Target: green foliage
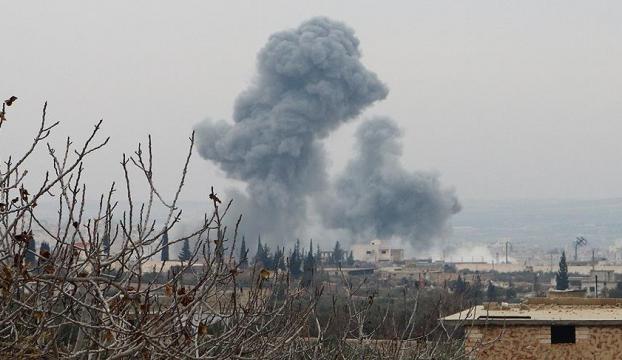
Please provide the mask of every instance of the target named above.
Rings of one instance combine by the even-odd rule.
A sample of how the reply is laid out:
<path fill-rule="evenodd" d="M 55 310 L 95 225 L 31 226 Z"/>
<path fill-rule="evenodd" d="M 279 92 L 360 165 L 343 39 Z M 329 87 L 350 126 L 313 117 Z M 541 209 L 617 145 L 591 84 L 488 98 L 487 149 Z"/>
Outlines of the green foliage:
<path fill-rule="evenodd" d="M 461 275 L 458 275 L 458 276 L 457 280 L 453 282 L 450 287 L 454 293 L 460 294 L 464 294 L 465 293 L 467 289 L 467 285 L 465 281 L 463 279 Z"/>
<path fill-rule="evenodd" d="M 266 244 L 262 244 L 260 235 L 258 241 L 257 249 L 255 257 L 255 263 L 258 263 L 265 268 L 272 268 L 273 264 L 269 246 Z"/>
<path fill-rule="evenodd" d="M 340 244 L 339 241 L 337 241 L 333 250 L 332 259 L 332 263 L 335 265 L 339 265 L 342 261 L 344 257 L 345 254 L 343 249 Z"/>
<path fill-rule="evenodd" d="M 110 239 L 109 234 L 104 234 L 102 238 L 102 243 L 103 251 L 106 256 L 109 256 L 110 254 Z"/>
<path fill-rule="evenodd" d="M 313 248 L 311 239 L 310 247 L 308 252 L 304 260 L 303 267 L 303 278 L 302 285 L 306 287 L 312 283 L 316 267 L 315 260 L 312 249 Z"/>
<path fill-rule="evenodd" d="M 511 302 L 513 302 L 517 297 L 517 292 L 512 282 L 510 282 L 508 287 L 505 291 L 505 295 L 506 301 Z"/>
<path fill-rule="evenodd" d="M 487 300 L 490 301 L 497 301 L 498 295 L 496 286 L 491 282 L 493 281 L 489 281 L 486 293 Z"/>
<path fill-rule="evenodd" d="M 316 251 L 315 256 L 316 266 L 320 265 L 321 261 L 321 250 L 319 244 L 316 247 Z"/>
<path fill-rule="evenodd" d="M 48 251 L 49 252 L 51 251 L 49 243 L 48 243 L 44 241 L 40 245 L 40 252 Z"/>
<path fill-rule="evenodd" d="M 292 276 L 296 278 L 300 277 L 301 273 L 301 268 L 303 260 L 300 248 L 300 242 L 298 238 L 293 250 L 290 254 L 289 259 L 289 269 Z"/>
<path fill-rule="evenodd" d="M 286 265 L 284 256 L 284 252 L 282 248 L 277 247 L 277 248 L 272 258 L 272 269 L 277 270 L 286 270 Z"/>
<path fill-rule="evenodd" d="M 192 252 L 190 248 L 189 239 L 184 239 L 180 253 L 178 255 L 178 259 L 182 261 L 187 261 L 191 259 L 192 257 Z"/>
<path fill-rule="evenodd" d="M 161 242 L 162 244 L 161 257 L 161 261 L 168 261 L 170 260 L 169 255 L 169 240 L 168 233 L 169 232 L 165 231 L 162 238 Z"/>
<path fill-rule="evenodd" d="M 474 281 L 472 285 L 468 286 L 467 292 L 466 292 L 465 296 L 471 304 L 481 304 L 483 297 L 483 287 L 480 274 L 476 271 Z"/>
<path fill-rule="evenodd" d="M 354 260 L 353 253 L 354 252 L 350 251 L 348 256 L 346 260 L 346 264 L 349 266 L 355 265 L 354 264 Z"/>
<path fill-rule="evenodd" d="M 271 254 L 271 250 L 268 244 L 263 244 L 263 249 L 262 254 L 263 256 L 261 261 L 265 268 L 273 268 L 273 264 L 274 262 Z"/>
<path fill-rule="evenodd" d="M 247 267 L 248 265 L 248 250 L 246 246 L 245 237 L 242 237 L 242 241 L 240 246 L 239 265 L 243 268 Z"/>
<path fill-rule="evenodd" d="M 568 269 L 566 261 L 565 251 L 563 251 L 562 254 L 559 264 L 559 270 L 556 275 L 556 289 L 559 290 L 567 290 L 569 286 L 568 275 Z"/>
<path fill-rule="evenodd" d="M 32 264 L 36 263 L 36 244 L 34 239 L 30 239 L 27 246 L 27 251 L 25 255 L 25 260 L 28 264 Z"/>
<path fill-rule="evenodd" d="M 259 235 L 258 239 L 257 248 L 255 256 L 255 262 L 256 264 L 262 262 L 262 261 L 265 257 L 264 253 L 264 248 L 261 242 L 261 238 Z"/>

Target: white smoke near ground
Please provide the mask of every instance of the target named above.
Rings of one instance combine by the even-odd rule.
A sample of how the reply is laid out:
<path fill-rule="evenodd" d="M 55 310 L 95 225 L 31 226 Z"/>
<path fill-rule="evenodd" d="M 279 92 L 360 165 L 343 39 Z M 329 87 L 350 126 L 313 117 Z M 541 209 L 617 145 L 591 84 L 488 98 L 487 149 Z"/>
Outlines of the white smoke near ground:
<path fill-rule="evenodd" d="M 235 199 L 237 209 L 244 214 L 241 233 L 254 240 L 260 233 L 266 242 L 280 244 L 319 230 L 323 236 L 338 236 L 342 242 L 398 238 L 407 243 L 425 243 L 443 233 L 450 216 L 459 210 L 460 206 L 452 191 L 442 188 L 436 174 L 406 171 L 400 165 L 401 146 L 396 139 L 401 133 L 393 122 L 385 118 L 371 120 L 362 124 L 357 133 L 358 146 L 356 156 L 332 185 L 327 175 L 323 140 L 342 125 L 360 115 L 363 110 L 387 96 L 388 88 L 360 62 L 359 41 L 352 29 L 339 22 L 320 17 L 305 22 L 295 29 L 273 34 L 257 56 L 257 74 L 251 86 L 239 95 L 235 104 L 233 123 L 207 120 L 196 126 L 198 150 L 201 156 L 217 164 L 229 178 L 246 182 L 246 193 L 229 189 L 227 197 Z"/>
<path fill-rule="evenodd" d="M 493 255 L 487 246 L 483 245 L 469 244 L 464 244 L 458 247 L 452 247 L 444 249 L 444 260 L 451 262 L 484 262 L 491 263 L 495 261 Z"/>

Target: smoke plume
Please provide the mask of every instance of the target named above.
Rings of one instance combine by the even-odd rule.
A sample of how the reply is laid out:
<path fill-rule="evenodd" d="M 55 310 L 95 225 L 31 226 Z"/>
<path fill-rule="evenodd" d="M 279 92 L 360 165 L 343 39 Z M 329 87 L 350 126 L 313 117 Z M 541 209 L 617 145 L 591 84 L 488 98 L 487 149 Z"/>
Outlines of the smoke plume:
<path fill-rule="evenodd" d="M 342 174 L 338 175 L 332 192 L 323 198 L 321 213 L 326 224 L 333 228 L 348 229 L 355 239 L 389 239 L 397 237 L 404 242 L 412 245 L 423 244 L 442 235 L 446 228 L 449 217 L 460 210 L 460 205 L 452 190 L 442 189 L 437 174 L 425 172 L 410 172 L 402 168 L 400 161 L 402 147 L 398 139 L 401 135 L 401 131 L 392 120 L 385 118 L 374 118 L 361 124 L 356 133 L 356 153 Z"/>
<path fill-rule="evenodd" d="M 231 194 L 244 214 L 245 231 L 248 235 L 258 233 L 276 235 L 278 241 L 291 238 L 305 221 L 308 196 L 323 192 L 327 185 L 323 144 L 319 142 L 342 124 L 355 117 L 371 104 L 386 97 L 388 91 L 375 74 L 366 69 L 360 61 L 359 41 L 350 28 L 341 23 L 324 18 L 313 18 L 296 29 L 273 34 L 257 57 L 257 75 L 252 85 L 237 98 L 234 111 L 233 123 L 206 121 L 197 126 L 197 139 L 201 156 L 215 162 L 230 177 L 244 181 L 247 185 L 246 194 Z"/>

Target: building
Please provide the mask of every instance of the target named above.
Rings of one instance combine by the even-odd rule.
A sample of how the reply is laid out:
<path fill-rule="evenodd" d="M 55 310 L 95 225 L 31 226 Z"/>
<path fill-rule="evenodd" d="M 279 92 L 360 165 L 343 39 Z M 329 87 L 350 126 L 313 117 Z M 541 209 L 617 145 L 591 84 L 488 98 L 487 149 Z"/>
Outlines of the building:
<path fill-rule="evenodd" d="M 581 282 L 581 288 L 587 290 L 588 295 L 595 297 L 601 296 L 604 290 L 615 288 L 617 284 L 615 275 L 614 270 L 591 270 L 590 275 Z"/>
<path fill-rule="evenodd" d="M 566 297 L 530 298 L 524 304 L 509 305 L 487 304 L 474 307 L 442 319 L 445 325 L 464 326 L 466 339 L 465 348 L 469 358 L 474 359 L 609 359 L 620 358 L 622 351 L 622 299 Z"/>
<path fill-rule="evenodd" d="M 319 260 L 318 260 L 320 264 L 328 264 L 332 262 L 333 256 L 333 251 L 320 251 L 320 256 Z"/>
<path fill-rule="evenodd" d="M 569 276 L 569 283 L 570 287 L 580 289 L 586 290 L 588 297 L 597 297 L 601 296 L 609 290 L 617 287 L 617 278 L 614 270 L 606 270 L 591 270 L 589 275 Z M 554 281 L 552 283 L 554 286 Z"/>
<path fill-rule="evenodd" d="M 360 261 L 372 263 L 391 262 L 400 262 L 404 260 L 404 249 L 394 248 L 383 244 L 382 240 L 374 240 L 367 244 L 356 244 L 351 247 L 354 259 Z"/>
<path fill-rule="evenodd" d="M 392 266 L 390 267 L 380 267 L 376 272 L 381 279 L 400 279 L 410 281 L 416 281 L 421 283 L 439 286 L 443 286 L 447 284 L 447 282 L 456 280 L 459 274 L 457 273 L 447 273 L 441 270 L 437 269 L 413 267 Z"/>
<path fill-rule="evenodd" d="M 349 276 L 365 276 L 374 274 L 375 268 L 338 268 L 323 268 L 322 271 L 329 275 L 338 276 L 338 277 L 342 275 Z"/>

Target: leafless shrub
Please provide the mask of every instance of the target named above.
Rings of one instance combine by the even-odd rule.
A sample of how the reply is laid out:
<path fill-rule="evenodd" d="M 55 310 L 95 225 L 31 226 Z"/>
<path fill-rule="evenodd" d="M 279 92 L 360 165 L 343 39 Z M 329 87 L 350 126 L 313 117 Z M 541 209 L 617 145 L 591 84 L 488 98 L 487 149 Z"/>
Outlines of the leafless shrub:
<path fill-rule="evenodd" d="M 347 286 L 347 325 L 339 336 L 327 336 L 327 328 L 339 317 L 331 315 L 322 323 L 316 306 L 324 291 L 320 282 L 304 289 L 286 274 L 257 268 L 241 269 L 234 256 L 240 219 L 232 229 L 226 227 L 232 202 L 222 204 L 212 188 L 210 209 L 196 228 L 169 241 L 167 247 L 192 239 L 194 244 L 191 257 L 176 267 L 166 268 L 166 263 L 150 261 L 166 246 L 159 240 L 179 224 L 182 212 L 178 205 L 194 146 L 194 133 L 190 138 L 178 185 L 170 195 L 158 189 L 154 177 L 151 137 L 130 156 L 123 155 L 121 165 L 125 180 L 121 191 L 114 182 L 105 194 L 100 195 L 97 209 L 86 211 L 87 195 L 83 177 L 85 161 L 109 141 L 100 137 L 102 121 L 96 123 L 90 135 L 81 144 L 68 139 L 61 150 L 45 143 L 54 172 L 44 174 L 36 189 L 27 189 L 24 184 L 31 174 L 26 170 L 29 158 L 45 141 L 58 124 L 47 122 L 47 103 L 43 109 L 40 125 L 31 145 L 22 156 L 8 158 L 0 172 L 0 353 L 20 358 L 235 358 L 239 359 L 260 358 L 273 359 L 300 358 L 450 358 L 463 356 L 461 340 L 450 341 L 454 336 L 453 330 L 443 329 L 445 337 L 414 336 L 412 331 L 417 310 L 417 300 L 405 326 L 391 339 L 381 339 L 363 328 L 369 317 L 371 307 L 358 303 L 356 289 Z M 55 223 L 51 225 L 41 219 L 36 203 L 51 199 L 58 204 Z M 146 202 L 135 200 L 133 191 L 148 189 Z M 0 127 L 6 121 L 9 102 L 4 102 L 0 119 Z M 155 207 L 166 209 L 166 216 L 154 217 Z M 43 240 L 51 244 L 49 249 L 31 246 Z M 138 170 L 140 183 L 131 174 L 131 168 Z M 243 276 L 247 278 L 243 287 L 238 279 Z"/>

